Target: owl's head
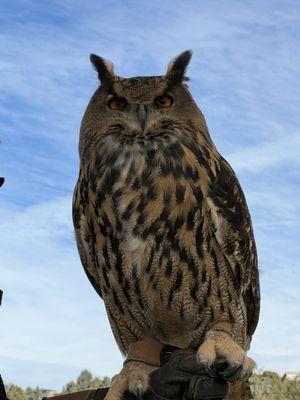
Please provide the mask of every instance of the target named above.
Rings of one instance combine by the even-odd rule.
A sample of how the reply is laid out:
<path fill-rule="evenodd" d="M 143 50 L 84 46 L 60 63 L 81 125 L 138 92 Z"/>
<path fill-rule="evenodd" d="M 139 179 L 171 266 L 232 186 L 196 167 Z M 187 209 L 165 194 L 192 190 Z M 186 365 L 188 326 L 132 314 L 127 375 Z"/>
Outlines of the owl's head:
<path fill-rule="evenodd" d="M 126 78 L 115 75 L 112 63 L 94 54 L 90 58 L 92 63 L 98 74 L 100 85 L 92 97 L 86 111 L 82 122 L 80 140 L 80 152 L 89 144 L 108 136 L 112 137 L 116 142 L 126 145 L 142 144 L 149 141 L 158 143 L 163 136 L 175 134 L 184 131 L 187 126 L 196 125 L 198 130 L 202 131 L 205 137 L 208 133 L 203 115 L 191 96 L 186 83 L 188 79 L 185 75 L 187 67 L 192 55 L 192 51 L 186 51 L 170 61 L 165 76 L 146 76 Z"/>

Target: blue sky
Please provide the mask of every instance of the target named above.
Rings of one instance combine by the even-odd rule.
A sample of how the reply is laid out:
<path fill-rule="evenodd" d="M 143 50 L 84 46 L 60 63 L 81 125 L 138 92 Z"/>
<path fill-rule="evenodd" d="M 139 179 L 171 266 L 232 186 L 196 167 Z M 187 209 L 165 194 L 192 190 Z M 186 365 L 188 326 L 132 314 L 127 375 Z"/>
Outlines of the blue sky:
<path fill-rule="evenodd" d="M 0 287 L 5 291 L 0 313 L 0 372 L 6 382 L 57 389 L 86 367 L 99 376 L 115 374 L 120 368 L 122 360 L 111 333 L 103 305 L 85 277 L 76 249 L 71 219 L 71 199 L 78 172 L 77 144 L 80 121 L 90 96 L 97 86 L 97 77 L 89 62 L 89 53 L 94 52 L 114 62 L 116 73 L 122 76 L 163 75 L 170 59 L 186 49 L 192 49 L 194 53 L 189 70 L 191 91 L 205 115 L 212 137 L 220 152 L 231 164 L 237 173 L 247 198 L 253 220 L 261 269 L 262 308 L 260 321 L 250 352 L 260 368 L 276 370 L 281 373 L 287 370 L 300 370 L 300 276 L 299 271 L 300 197 L 300 75 L 300 2 L 285 0 L 240 1 L 236 0 L 184 1 L 130 1 L 0 0 L 0 101 L 1 175 L 7 179 L 0 191 L 0 255 Z"/>

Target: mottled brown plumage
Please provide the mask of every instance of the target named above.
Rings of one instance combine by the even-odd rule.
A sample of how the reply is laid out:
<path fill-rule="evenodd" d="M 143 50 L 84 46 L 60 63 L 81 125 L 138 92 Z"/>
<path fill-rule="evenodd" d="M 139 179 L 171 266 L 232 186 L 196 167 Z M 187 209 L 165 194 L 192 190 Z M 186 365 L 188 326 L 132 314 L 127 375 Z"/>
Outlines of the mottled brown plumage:
<path fill-rule="evenodd" d="M 184 75 L 191 53 L 185 52 L 170 63 L 166 76 L 125 78 L 115 76 L 111 65 L 94 54 L 91 59 L 98 72 L 101 84 L 91 99 L 82 121 L 80 137 L 80 174 L 74 194 L 73 215 L 77 243 L 82 263 L 91 282 L 104 301 L 112 330 L 122 353 L 126 354 L 131 343 L 145 336 L 153 337 L 162 342 L 184 348 L 189 347 L 197 349 L 198 360 L 211 368 L 216 358 L 226 359 L 229 371 L 243 364 L 238 378 L 247 377 L 254 365 L 245 353 L 257 324 L 259 309 L 259 291 L 257 257 L 250 216 L 242 190 L 233 170 L 217 151 L 211 139 L 203 116 L 187 88 Z M 146 377 L 150 369 L 132 362 L 127 364 L 109 395 L 110 399 L 117 398 L 124 387 L 134 391 L 145 386 L 146 379 L 140 371 L 144 369 Z"/>

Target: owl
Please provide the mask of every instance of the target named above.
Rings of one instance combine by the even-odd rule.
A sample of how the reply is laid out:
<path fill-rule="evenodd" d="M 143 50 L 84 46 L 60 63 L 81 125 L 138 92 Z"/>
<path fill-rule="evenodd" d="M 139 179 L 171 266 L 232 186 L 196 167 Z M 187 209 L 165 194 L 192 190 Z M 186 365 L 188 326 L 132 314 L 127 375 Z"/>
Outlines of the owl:
<path fill-rule="evenodd" d="M 234 171 L 217 150 L 210 136 L 204 117 L 188 89 L 186 71 L 192 52 L 185 51 L 170 62 L 165 75 L 124 78 L 116 75 L 110 62 L 96 55 L 91 54 L 91 61 L 98 74 L 100 84 L 90 100 L 82 120 L 79 141 L 80 169 L 73 200 L 73 219 L 77 244 L 82 264 L 91 283 L 104 302 L 115 340 L 126 359 L 120 373 L 114 378 L 107 396 L 107 400 L 119 400 L 126 389 L 139 396 L 147 389 L 149 374 L 160 365 L 159 353 L 163 345 L 194 349 L 198 361 L 213 376 L 222 376 L 231 381 L 230 399 L 241 398 L 237 391 L 250 391 L 248 379 L 256 363 L 246 355 L 258 321 L 260 300 L 257 255 L 251 220 L 244 195 Z"/>

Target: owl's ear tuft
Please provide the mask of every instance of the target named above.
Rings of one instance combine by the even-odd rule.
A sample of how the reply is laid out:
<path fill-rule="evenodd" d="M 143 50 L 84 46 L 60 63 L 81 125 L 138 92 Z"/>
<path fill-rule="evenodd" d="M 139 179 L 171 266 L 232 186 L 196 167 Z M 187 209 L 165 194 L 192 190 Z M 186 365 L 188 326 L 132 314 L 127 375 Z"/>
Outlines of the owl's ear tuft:
<path fill-rule="evenodd" d="M 185 76 L 186 70 L 192 56 L 192 52 L 191 50 L 187 50 L 176 57 L 170 61 L 165 77 L 166 77 L 168 84 L 168 86 L 172 86 L 183 82 L 188 80 L 189 79 Z"/>
<path fill-rule="evenodd" d="M 90 60 L 98 74 L 98 77 L 100 81 L 103 86 L 110 87 L 112 84 L 114 76 L 113 65 L 110 61 L 104 59 L 95 54 L 91 54 L 90 56 Z"/>

